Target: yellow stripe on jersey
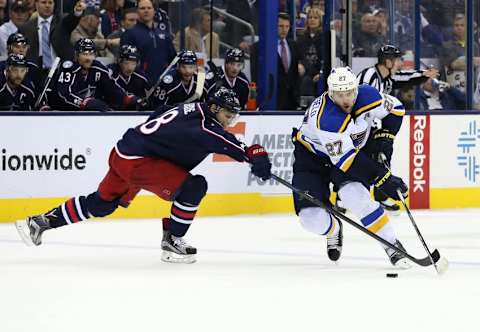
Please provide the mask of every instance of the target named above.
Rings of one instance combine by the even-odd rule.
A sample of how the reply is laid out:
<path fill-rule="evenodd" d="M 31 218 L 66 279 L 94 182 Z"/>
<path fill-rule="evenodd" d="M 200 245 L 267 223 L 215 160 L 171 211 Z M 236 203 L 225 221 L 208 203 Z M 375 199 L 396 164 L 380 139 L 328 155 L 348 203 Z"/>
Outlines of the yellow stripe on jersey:
<path fill-rule="evenodd" d="M 377 233 L 382 228 L 389 222 L 389 219 L 386 213 L 384 212 L 382 216 L 375 222 L 371 225 L 367 227 L 367 229 L 374 233 Z"/>
<path fill-rule="evenodd" d="M 345 119 L 342 125 L 339 130 L 339 133 L 343 133 L 345 130 L 351 118 L 351 116 L 352 115 L 348 114 Z"/>
<path fill-rule="evenodd" d="M 321 102 L 320 109 L 317 115 L 317 128 L 320 129 L 320 120 L 326 104 L 326 91 L 322 96 L 322 100 Z"/>
<path fill-rule="evenodd" d="M 364 113 L 380 105 L 381 105 L 382 101 L 381 99 L 379 100 L 378 100 L 362 107 L 355 111 L 355 116 L 359 116 L 359 115 Z"/>
<path fill-rule="evenodd" d="M 312 145 L 304 140 L 300 131 L 298 131 L 295 138 L 296 138 L 297 142 L 298 141 L 307 148 L 310 152 L 315 153 L 315 151 Z"/>
<path fill-rule="evenodd" d="M 395 115 L 398 116 L 403 117 L 405 114 L 405 110 L 404 108 L 398 109 L 393 108 L 390 112 L 390 113 Z"/>
<path fill-rule="evenodd" d="M 350 155 L 339 167 L 343 172 L 347 172 L 353 163 L 354 160 L 357 155 L 357 152 L 359 151 L 356 151 Z"/>

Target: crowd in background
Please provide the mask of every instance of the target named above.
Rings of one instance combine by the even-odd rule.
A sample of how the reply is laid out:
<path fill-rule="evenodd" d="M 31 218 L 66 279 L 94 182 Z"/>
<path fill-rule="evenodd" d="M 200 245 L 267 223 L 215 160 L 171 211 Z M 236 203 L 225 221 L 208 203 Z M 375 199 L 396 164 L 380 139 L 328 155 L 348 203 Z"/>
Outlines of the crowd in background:
<path fill-rule="evenodd" d="M 19 32 L 27 39 L 26 60 L 36 65 L 38 73 L 29 75 L 38 96 L 56 57 L 60 57 L 62 61 L 75 61 L 74 45 L 80 40 L 86 38 L 95 42 L 95 55 L 102 64 L 118 63 L 121 45 L 134 45 L 140 54 L 139 65 L 151 87 L 178 52 L 185 49 L 201 54 L 206 58 L 211 54 L 216 58 L 222 58 L 228 49 L 237 48 L 245 52 L 245 57 L 250 59 L 250 68 L 246 76 L 253 81 L 257 80 L 256 44 L 258 40 L 258 0 L 213 0 L 215 6 L 253 25 L 255 36 L 244 26 L 217 12 L 211 18 L 208 8 L 209 0 L 186 0 L 182 5 L 182 13 L 178 9 L 179 4 L 156 0 L 84 0 L 80 1 L 64 0 L 60 9 L 58 0 L 0 0 L 0 57 L 6 58 L 9 52 L 7 41 L 10 35 Z M 295 16 L 287 14 L 290 10 L 287 0 L 279 0 L 279 21 L 277 109 L 295 110 L 305 106 L 305 96 L 315 97 L 319 93 L 325 54 L 322 20 L 325 8 L 325 0 L 295 0 Z M 466 74 L 466 33 L 465 0 L 421 0 L 421 57 L 429 60 L 441 73 L 439 80 L 430 80 L 421 86 L 421 109 L 461 109 L 465 107 L 464 99 Z M 388 0 L 352 0 L 353 57 L 375 57 L 379 48 L 384 44 L 393 43 L 403 51 L 405 69 L 411 69 L 414 49 L 414 0 L 395 0 L 393 23 L 389 15 Z M 337 48 L 342 42 L 341 1 L 335 0 L 333 19 L 337 34 Z M 409 108 L 413 108 L 411 88 L 394 92 Z M 480 34 L 475 23 L 474 66 L 480 65 L 478 44 Z M 151 19 L 149 10 L 139 5 L 142 1 L 150 4 L 154 12 Z M 480 104 L 480 93 L 475 100 Z"/>

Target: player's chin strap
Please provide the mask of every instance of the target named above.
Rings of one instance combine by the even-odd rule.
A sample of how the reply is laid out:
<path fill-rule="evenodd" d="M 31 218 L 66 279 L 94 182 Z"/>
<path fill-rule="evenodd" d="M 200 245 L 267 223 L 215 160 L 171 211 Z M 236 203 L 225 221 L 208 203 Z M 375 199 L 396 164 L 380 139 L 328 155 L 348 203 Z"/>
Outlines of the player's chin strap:
<path fill-rule="evenodd" d="M 395 246 L 381 237 L 365 228 L 332 207 L 327 205 L 311 195 L 306 191 L 297 188 L 287 181 L 272 173 L 271 177 L 278 182 L 292 190 L 304 199 L 306 199 L 316 205 L 325 209 L 334 216 L 346 222 L 360 231 L 376 240 L 384 245 L 397 252 L 400 253 L 413 262 L 421 266 L 429 266 L 436 263 L 441 259 L 440 254 L 436 248 L 429 256 L 420 259 L 412 256 L 405 251 Z"/>
<path fill-rule="evenodd" d="M 442 274 L 446 272 L 449 264 L 447 258 L 441 257 L 437 260 L 433 258 L 434 253 L 431 253 L 412 215 L 410 210 L 407 205 L 404 197 L 398 189 L 397 193 L 408 216 L 422 244 L 428 255 L 428 257 L 435 268 L 438 274 Z M 379 158 L 386 169 L 391 172 L 388 161 L 384 153 L 380 153 Z M 435 249 L 435 251 L 439 251 Z"/>

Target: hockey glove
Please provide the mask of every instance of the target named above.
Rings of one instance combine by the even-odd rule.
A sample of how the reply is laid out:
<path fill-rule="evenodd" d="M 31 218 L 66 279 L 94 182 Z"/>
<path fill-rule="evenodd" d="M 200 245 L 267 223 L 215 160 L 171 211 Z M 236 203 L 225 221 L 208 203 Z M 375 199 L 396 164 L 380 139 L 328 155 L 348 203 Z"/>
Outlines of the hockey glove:
<path fill-rule="evenodd" d="M 101 100 L 93 98 L 85 98 L 80 105 L 80 109 L 82 110 L 86 110 L 97 111 L 105 112 L 110 110 L 107 104 Z"/>
<path fill-rule="evenodd" d="M 376 131 L 375 131 L 373 135 L 373 140 L 374 138 L 376 156 L 378 157 L 380 153 L 383 153 L 386 157 L 388 161 L 389 162 L 390 162 L 393 152 L 393 144 L 395 136 L 394 134 L 389 131 L 385 129 L 380 129 Z"/>
<path fill-rule="evenodd" d="M 392 175 L 390 171 L 386 171 L 384 175 L 377 177 L 374 186 L 388 196 L 396 200 L 400 198 L 397 192 L 398 190 L 404 198 L 408 197 L 408 188 L 401 178 L 396 176 Z"/>
<path fill-rule="evenodd" d="M 255 144 L 245 149 L 248 160 L 251 165 L 251 172 L 256 176 L 260 178 L 265 181 L 271 177 L 271 164 L 266 151 L 261 145 Z"/>

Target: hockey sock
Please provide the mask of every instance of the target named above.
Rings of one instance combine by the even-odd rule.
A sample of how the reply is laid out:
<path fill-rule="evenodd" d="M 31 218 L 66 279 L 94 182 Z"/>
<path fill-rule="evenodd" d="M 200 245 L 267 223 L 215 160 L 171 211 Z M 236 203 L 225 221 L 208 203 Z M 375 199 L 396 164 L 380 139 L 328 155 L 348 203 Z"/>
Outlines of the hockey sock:
<path fill-rule="evenodd" d="M 299 215 L 302 226 L 307 230 L 311 232 L 319 235 L 328 236 L 333 236 L 337 234 L 340 228 L 337 220 L 330 215 L 325 209 L 318 207 L 308 207 L 300 210 Z"/>
<path fill-rule="evenodd" d="M 193 205 L 175 200 L 172 205 L 171 210 L 170 221 L 169 226 L 169 230 L 172 235 L 178 237 L 183 237 L 186 233 L 191 224 L 198 209 L 198 205 Z"/>
<path fill-rule="evenodd" d="M 69 224 L 75 223 L 86 220 L 90 217 L 86 208 L 86 196 L 79 196 L 70 199 L 58 207 L 52 210 L 45 214 L 49 221 L 51 228 L 57 228 Z"/>

